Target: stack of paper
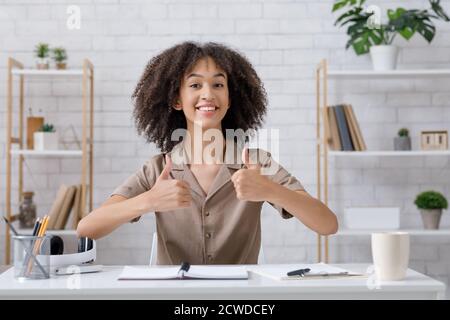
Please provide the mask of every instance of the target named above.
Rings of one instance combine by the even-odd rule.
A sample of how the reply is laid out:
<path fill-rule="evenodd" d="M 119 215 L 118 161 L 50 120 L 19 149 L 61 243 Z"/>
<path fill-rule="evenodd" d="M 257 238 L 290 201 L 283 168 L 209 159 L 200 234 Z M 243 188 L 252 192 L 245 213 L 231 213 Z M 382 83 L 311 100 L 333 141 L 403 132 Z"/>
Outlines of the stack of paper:
<path fill-rule="evenodd" d="M 361 277 L 365 277 L 368 275 L 356 273 L 340 268 L 323 263 L 318 263 L 316 264 L 302 264 L 294 265 L 293 269 L 291 264 L 291 266 L 260 266 L 252 268 L 249 271 L 262 276 L 277 280 L 295 280 L 302 279 L 300 280 L 315 279 L 332 279 Z M 287 276 L 287 273 L 296 269 L 305 269 L 307 268 L 311 270 L 303 275 L 305 276 Z"/>

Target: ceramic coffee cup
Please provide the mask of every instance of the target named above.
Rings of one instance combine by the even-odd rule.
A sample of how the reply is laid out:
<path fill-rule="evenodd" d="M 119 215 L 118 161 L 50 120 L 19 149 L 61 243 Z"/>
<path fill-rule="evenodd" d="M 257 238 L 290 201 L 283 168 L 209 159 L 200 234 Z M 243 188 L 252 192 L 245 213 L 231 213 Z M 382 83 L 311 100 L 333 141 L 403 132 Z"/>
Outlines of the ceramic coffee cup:
<path fill-rule="evenodd" d="M 372 233 L 371 238 L 372 254 L 375 271 L 378 279 L 382 281 L 395 281 L 404 279 L 405 277 L 409 262 L 410 245 L 409 234 L 406 232 L 382 232 L 378 233 Z"/>

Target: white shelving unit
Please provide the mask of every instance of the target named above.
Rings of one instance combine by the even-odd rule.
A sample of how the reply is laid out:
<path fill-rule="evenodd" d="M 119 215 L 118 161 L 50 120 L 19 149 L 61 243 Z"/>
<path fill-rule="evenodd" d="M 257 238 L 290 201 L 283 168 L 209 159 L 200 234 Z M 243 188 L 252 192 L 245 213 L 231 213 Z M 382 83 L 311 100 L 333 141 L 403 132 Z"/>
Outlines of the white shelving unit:
<path fill-rule="evenodd" d="M 398 156 L 402 157 L 413 156 L 450 156 L 450 150 L 434 151 L 422 151 L 418 150 L 404 151 L 383 151 L 328 151 L 329 156 L 340 157 L 366 157 L 379 156 L 394 157 Z"/>
<path fill-rule="evenodd" d="M 441 78 L 445 77 L 450 78 L 450 69 L 420 69 L 383 71 L 363 70 L 328 70 L 327 64 L 326 60 L 322 60 L 316 70 L 316 84 L 317 96 L 316 115 L 317 125 L 316 129 L 317 141 L 317 190 L 318 198 L 328 205 L 328 157 L 407 157 L 450 156 L 450 150 L 432 151 L 417 150 L 405 151 L 383 150 L 355 151 L 333 151 L 328 149 L 328 140 L 329 134 L 327 128 L 328 119 L 326 109 L 328 105 L 328 80 L 331 79 L 337 80 L 342 79 L 375 79 L 380 78 L 384 79 L 401 78 L 407 80 L 422 77 Z M 446 236 L 450 235 L 450 229 L 432 230 L 414 229 L 396 230 L 409 232 L 411 235 L 432 236 Z M 380 230 L 353 230 L 346 229 L 338 231 L 335 236 L 350 236 L 369 235 Z M 322 237 L 318 234 L 318 261 L 322 261 Z M 328 262 L 328 237 L 325 237 L 324 246 L 325 253 L 324 257 L 326 262 Z M 320 127 L 323 120 L 324 128 Z"/>
<path fill-rule="evenodd" d="M 375 232 L 382 232 L 386 231 L 393 232 L 399 231 L 403 232 L 407 232 L 411 235 L 418 236 L 450 236 L 450 229 L 427 230 L 423 229 L 398 229 L 388 230 L 366 229 L 344 229 L 338 231 L 337 236 L 369 236 Z"/>
<path fill-rule="evenodd" d="M 54 69 L 42 70 L 24 68 L 22 63 L 10 57 L 8 61 L 7 76 L 7 109 L 6 148 L 6 199 L 5 204 L 6 216 L 11 222 L 18 216 L 12 214 L 11 201 L 12 158 L 18 158 L 18 203 L 23 200 L 23 165 L 25 157 L 81 157 L 80 171 L 81 197 L 81 210 L 85 213 L 86 205 L 89 204 L 89 210 L 92 211 L 93 195 L 93 122 L 94 94 L 94 66 L 88 59 L 84 59 L 82 68 L 61 70 Z M 25 77 L 35 77 L 41 81 L 63 81 L 68 77 L 74 77 L 81 80 L 82 90 L 80 109 L 82 117 L 82 134 L 80 150 L 51 150 L 39 151 L 26 149 L 24 141 L 24 102 L 25 98 L 24 81 Z M 17 136 L 13 136 L 13 122 L 14 106 L 13 83 L 14 79 L 19 79 L 18 94 L 18 131 Z M 5 241 L 5 265 L 10 263 L 10 230 L 6 224 Z M 59 234 L 75 234 L 75 230 L 49 230 L 48 233 Z M 14 143 L 17 147 L 13 148 Z"/>
<path fill-rule="evenodd" d="M 401 77 L 432 76 L 450 76 L 450 69 L 418 69 L 402 70 L 397 69 L 397 70 L 384 71 L 364 70 L 329 70 L 327 73 L 328 78 L 343 78 L 352 77 L 356 78 L 361 77 L 367 78 L 374 77 Z"/>
<path fill-rule="evenodd" d="M 13 69 L 12 72 L 13 75 L 17 75 L 38 76 L 82 76 L 83 74 L 83 69 L 68 69 L 64 70 L 50 69 L 46 70 L 28 69 Z"/>
<path fill-rule="evenodd" d="M 33 150 L 20 149 L 16 150 L 11 150 L 10 154 L 16 156 L 37 156 L 48 157 L 50 156 L 61 157 L 67 156 L 74 157 L 72 156 L 81 157 L 83 154 L 82 150 L 47 150 L 41 151 Z"/>

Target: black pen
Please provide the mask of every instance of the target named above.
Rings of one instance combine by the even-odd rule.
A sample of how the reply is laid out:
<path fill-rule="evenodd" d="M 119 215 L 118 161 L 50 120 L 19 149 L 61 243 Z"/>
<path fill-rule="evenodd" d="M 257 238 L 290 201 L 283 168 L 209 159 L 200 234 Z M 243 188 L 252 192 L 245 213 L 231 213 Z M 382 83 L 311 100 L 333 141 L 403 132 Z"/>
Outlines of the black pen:
<path fill-rule="evenodd" d="M 304 274 L 310 271 L 310 268 L 306 268 L 304 269 L 300 269 L 288 272 L 287 275 L 288 276 L 298 276 L 296 275 L 303 277 L 304 277 Z"/>

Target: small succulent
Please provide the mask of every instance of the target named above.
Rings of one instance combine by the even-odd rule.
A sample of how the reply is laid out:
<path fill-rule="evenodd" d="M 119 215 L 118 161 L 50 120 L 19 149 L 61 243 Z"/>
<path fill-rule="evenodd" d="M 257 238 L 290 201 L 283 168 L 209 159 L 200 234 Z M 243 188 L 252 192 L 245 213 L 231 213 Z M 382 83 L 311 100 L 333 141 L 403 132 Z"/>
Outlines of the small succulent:
<path fill-rule="evenodd" d="M 53 58 L 57 63 L 61 63 L 67 60 L 67 55 L 66 50 L 62 47 L 57 47 L 52 49 L 53 57 Z"/>
<path fill-rule="evenodd" d="M 414 203 L 415 203 L 419 209 L 447 209 L 448 205 L 447 199 L 440 193 L 436 191 L 427 191 L 420 193 L 416 198 Z"/>
<path fill-rule="evenodd" d="M 401 137 L 408 137 L 409 135 L 409 130 L 406 128 L 401 128 L 398 132 L 398 136 Z"/>
<path fill-rule="evenodd" d="M 49 50 L 50 52 L 49 45 L 46 43 L 38 43 L 35 48 L 35 53 L 38 58 L 47 58 L 49 55 Z"/>
<path fill-rule="evenodd" d="M 38 130 L 41 132 L 55 132 L 54 126 L 51 124 L 47 123 L 43 125 L 42 125 L 40 129 Z"/>

